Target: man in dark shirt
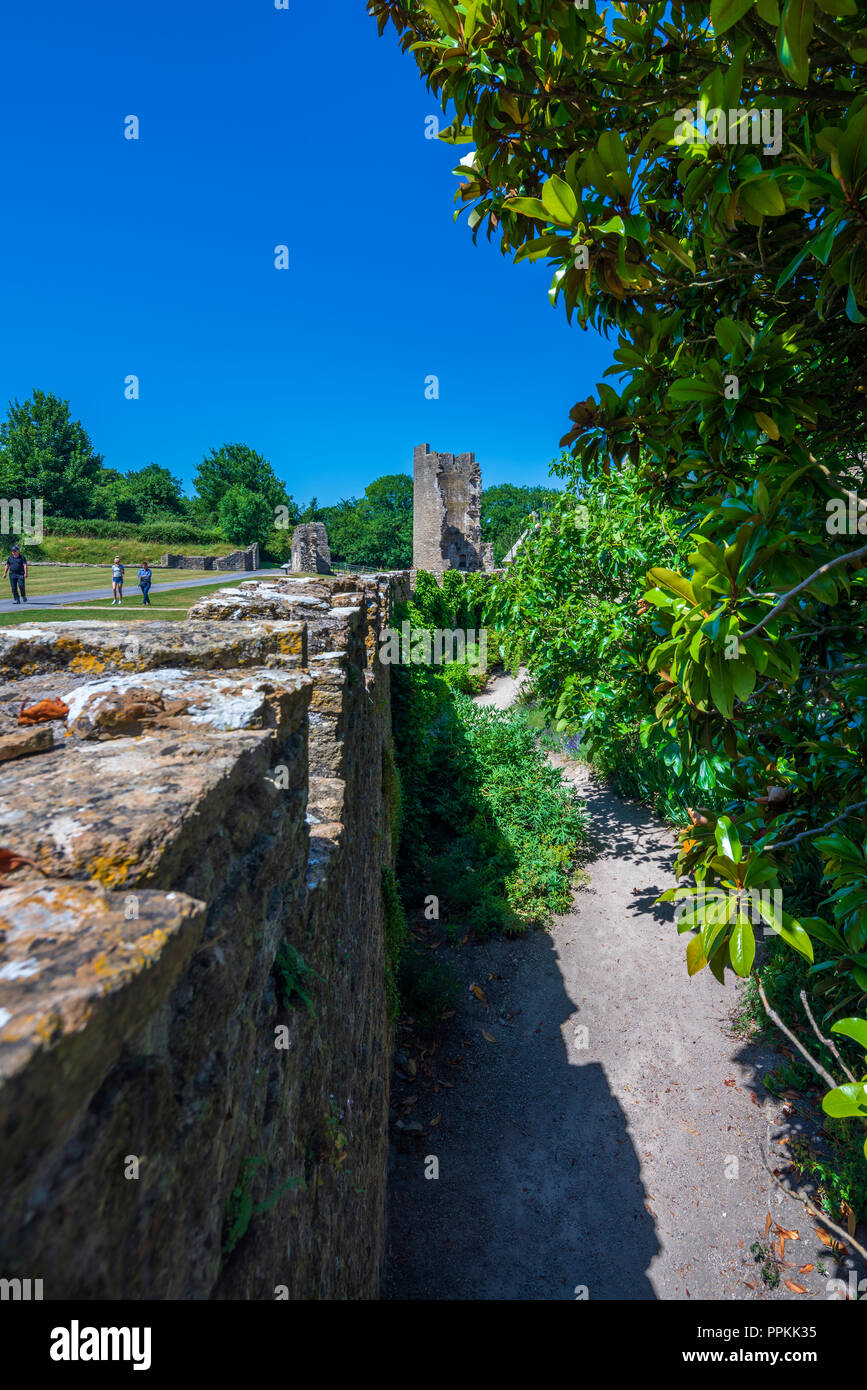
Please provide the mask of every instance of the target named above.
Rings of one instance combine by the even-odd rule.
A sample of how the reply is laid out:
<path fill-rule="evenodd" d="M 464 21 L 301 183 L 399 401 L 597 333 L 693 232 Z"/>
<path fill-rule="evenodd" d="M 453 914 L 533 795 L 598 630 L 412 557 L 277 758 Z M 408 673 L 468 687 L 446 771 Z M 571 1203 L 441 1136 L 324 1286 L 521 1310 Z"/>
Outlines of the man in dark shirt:
<path fill-rule="evenodd" d="M 8 575 L 10 579 L 13 600 L 17 604 L 21 602 L 27 603 L 25 584 L 27 573 L 27 564 L 26 559 L 21 553 L 18 544 L 12 546 L 11 553 L 5 564 L 3 579 Z"/>

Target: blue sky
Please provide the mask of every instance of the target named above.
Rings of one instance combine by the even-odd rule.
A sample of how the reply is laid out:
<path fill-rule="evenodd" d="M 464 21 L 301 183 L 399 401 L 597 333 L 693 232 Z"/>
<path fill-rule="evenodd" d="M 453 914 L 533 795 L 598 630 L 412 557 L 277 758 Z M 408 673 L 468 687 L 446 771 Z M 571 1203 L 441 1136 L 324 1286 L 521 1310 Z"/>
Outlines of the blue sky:
<path fill-rule="evenodd" d="M 486 484 L 545 482 L 573 401 L 587 396 L 611 359 L 609 344 L 568 325 L 563 310 L 549 306 L 545 266 L 514 265 L 483 239 L 475 248 L 464 217 L 453 222 L 456 150 L 425 138 L 425 118 L 439 110 L 391 31 L 380 38 L 362 0 L 290 0 L 290 11 L 275 11 L 274 0 L 90 0 L 83 6 L 46 0 L 5 10 L 0 122 L 4 194 L 0 224 L 0 408 L 38 386 L 69 399 L 108 465 L 124 470 L 157 461 L 190 483 L 198 460 L 213 446 L 242 440 L 267 455 L 297 500 L 328 502 L 359 493 L 376 475 L 411 470 L 412 446 L 425 441 L 440 451 L 475 450 Z M 140 118 L 140 140 L 123 138 L 128 114 Z M 276 245 L 289 246 L 289 270 L 274 269 Z M 137 374 L 141 399 L 125 400 L 124 381 Z M 439 377 L 439 400 L 425 399 L 427 376 Z"/>

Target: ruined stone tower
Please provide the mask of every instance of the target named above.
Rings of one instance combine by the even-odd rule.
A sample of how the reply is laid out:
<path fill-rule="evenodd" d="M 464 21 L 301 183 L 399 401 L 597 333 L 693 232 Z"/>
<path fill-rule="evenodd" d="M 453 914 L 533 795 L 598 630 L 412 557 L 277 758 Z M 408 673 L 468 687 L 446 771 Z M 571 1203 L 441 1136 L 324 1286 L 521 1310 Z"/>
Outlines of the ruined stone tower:
<path fill-rule="evenodd" d="M 291 568 L 292 572 L 331 574 L 331 557 L 326 528 L 323 523 L 306 523 L 294 528 L 291 544 Z"/>
<path fill-rule="evenodd" d="M 414 447 L 413 567 L 435 573 L 450 569 L 476 570 L 490 569 L 493 565 L 492 546 L 482 544 L 480 518 L 482 488 L 480 468 L 473 453 L 453 454 L 431 452 L 429 444 Z"/>

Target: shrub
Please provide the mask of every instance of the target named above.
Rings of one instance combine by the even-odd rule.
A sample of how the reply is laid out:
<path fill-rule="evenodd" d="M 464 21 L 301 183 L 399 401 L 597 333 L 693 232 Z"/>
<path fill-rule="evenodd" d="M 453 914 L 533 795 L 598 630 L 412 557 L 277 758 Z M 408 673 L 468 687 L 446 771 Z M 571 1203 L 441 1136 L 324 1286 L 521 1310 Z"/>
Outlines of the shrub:
<path fill-rule="evenodd" d="M 44 531 L 47 538 L 54 536 L 77 537 L 114 540 L 119 539 L 133 539 L 145 542 L 164 542 L 169 545 L 186 543 L 203 544 L 213 543 L 218 549 L 225 549 L 225 540 L 218 528 L 200 526 L 188 520 L 175 520 L 140 522 L 119 522 L 103 519 L 76 519 L 56 517 L 44 518 Z"/>

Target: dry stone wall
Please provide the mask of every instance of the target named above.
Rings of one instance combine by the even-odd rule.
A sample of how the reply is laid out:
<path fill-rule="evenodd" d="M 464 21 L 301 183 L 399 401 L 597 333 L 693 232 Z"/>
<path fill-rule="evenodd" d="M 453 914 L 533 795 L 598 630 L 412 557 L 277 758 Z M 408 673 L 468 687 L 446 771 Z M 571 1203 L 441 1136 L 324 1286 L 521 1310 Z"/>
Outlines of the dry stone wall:
<path fill-rule="evenodd" d="M 0 894 L 0 1278 L 42 1278 L 47 1299 L 329 1299 L 377 1297 L 383 1241 L 390 1026 L 386 1001 L 382 877 L 393 856 L 391 810 L 384 786 L 390 759 L 389 669 L 375 660 L 378 632 L 408 585 L 404 575 L 250 582 L 200 601 L 187 623 L 33 625 L 0 631 L 0 748 L 7 747 L 0 815 L 0 845 L 23 858 Z M 56 710 L 58 700 L 67 713 L 32 730 L 18 726 L 20 710 Z"/>
<path fill-rule="evenodd" d="M 170 553 L 163 554 L 160 562 L 161 568 L 186 569 L 210 571 L 247 571 L 260 569 L 259 545 L 255 542 L 253 545 L 222 556 L 188 556 Z"/>

